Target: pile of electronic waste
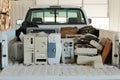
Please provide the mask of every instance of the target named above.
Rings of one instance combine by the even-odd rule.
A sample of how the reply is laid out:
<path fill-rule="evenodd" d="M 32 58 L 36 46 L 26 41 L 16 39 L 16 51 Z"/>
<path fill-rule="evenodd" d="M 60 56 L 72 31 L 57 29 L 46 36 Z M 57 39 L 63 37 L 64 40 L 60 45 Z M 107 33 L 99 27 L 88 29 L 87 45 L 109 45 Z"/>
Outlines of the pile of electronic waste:
<path fill-rule="evenodd" d="M 87 65 L 91 64 L 95 67 L 99 67 L 98 68 L 103 66 L 104 61 L 101 54 L 104 49 L 103 50 L 103 46 L 100 42 L 99 37 L 99 30 L 97 30 L 91 26 L 87 26 L 80 29 L 75 28 L 77 27 L 72 28 L 70 27 L 65 27 L 61 28 L 60 32 L 57 32 L 57 30 L 42 30 L 40 29 L 40 32 L 38 31 L 39 33 L 30 33 L 23 36 L 23 42 L 15 42 L 12 46 L 13 50 L 12 51 L 14 54 L 11 59 L 13 59 L 17 61 L 22 61 L 25 65 L 38 64 L 55 64 L 64 63 L 68 64 L 70 63 L 74 64 L 76 63 L 82 65 Z M 36 30 L 36 28 L 33 28 L 30 30 L 28 31 L 32 31 L 35 29 L 35 32 Z M 49 35 L 48 33 L 49 31 Z M 105 57 L 106 59 L 106 56 Z"/>

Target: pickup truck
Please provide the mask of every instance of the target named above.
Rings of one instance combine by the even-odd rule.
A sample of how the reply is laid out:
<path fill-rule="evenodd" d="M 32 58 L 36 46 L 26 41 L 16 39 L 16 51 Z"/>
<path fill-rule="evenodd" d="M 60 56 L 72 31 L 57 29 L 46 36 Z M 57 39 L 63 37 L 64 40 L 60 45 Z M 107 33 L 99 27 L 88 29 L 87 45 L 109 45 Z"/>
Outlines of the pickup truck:
<path fill-rule="evenodd" d="M 49 6 L 43 7 L 44 6 L 40 7 L 32 7 L 28 9 L 30 10 L 28 10 L 24 20 L 18 20 L 17 22 L 18 24 L 22 24 L 20 28 L 17 30 L 16 31 L 17 40 L 20 40 L 19 36 L 22 31 L 25 35 L 26 33 L 26 28 L 31 27 L 37 27 L 47 29 L 45 28 L 50 29 L 61 29 L 59 28 L 68 26 L 72 27 L 76 27 L 75 26 L 79 28 L 83 27 L 84 26 L 89 25 L 90 22 L 91 24 L 91 19 L 88 19 L 88 18 L 85 12 L 82 7 L 74 6 L 70 7 L 72 6 Z"/>
<path fill-rule="evenodd" d="M 9 64 L 9 66 L 5 67 L 0 74 L 0 80 L 28 80 L 26 79 L 33 80 L 67 80 L 65 79 L 74 80 L 120 80 L 120 69 L 112 65 L 104 65 L 103 68 L 94 68 L 90 66 L 79 65 L 73 64 L 66 64 L 48 65 L 36 65 L 26 66 L 22 64 Z M 17 23 L 22 25 L 21 26 L 18 30 L 17 28 L 16 33 L 17 38 L 18 42 L 20 39 L 19 37 L 22 31 L 24 34 L 28 33 L 26 31 L 27 28 L 32 27 L 37 27 L 41 29 L 59 29 L 62 27 L 67 27 L 65 26 L 73 27 L 77 26 L 75 27 L 81 28 L 91 23 L 91 22 L 90 18 L 89 20 L 85 12 L 82 7 L 60 6 L 47 6 L 43 7 L 32 7 L 28 10 L 24 20 L 18 20 Z M 114 42 L 113 47 L 112 59 L 113 58 L 115 58 L 113 61 L 116 62 L 118 62 L 115 57 L 114 56 L 116 48 L 114 45 L 116 40 L 115 41 L 115 36 L 117 33 L 112 31 L 100 30 L 100 38 L 104 37 L 108 37 L 109 38 Z"/>

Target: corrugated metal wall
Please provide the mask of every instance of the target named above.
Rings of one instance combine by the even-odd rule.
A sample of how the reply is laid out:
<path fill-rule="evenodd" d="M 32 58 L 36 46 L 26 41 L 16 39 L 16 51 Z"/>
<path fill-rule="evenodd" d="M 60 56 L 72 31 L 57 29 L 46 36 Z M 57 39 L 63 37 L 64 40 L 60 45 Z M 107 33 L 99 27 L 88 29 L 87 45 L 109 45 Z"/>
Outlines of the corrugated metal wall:
<path fill-rule="evenodd" d="M 120 31 L 120 0 L 110 0 L 109 3 L 109 14 L 110 18 L 109 16 L 110 20 L 110 25 L 109 23 L 110 27 L 109 25 L 110 29 L 111 30 Z"/>

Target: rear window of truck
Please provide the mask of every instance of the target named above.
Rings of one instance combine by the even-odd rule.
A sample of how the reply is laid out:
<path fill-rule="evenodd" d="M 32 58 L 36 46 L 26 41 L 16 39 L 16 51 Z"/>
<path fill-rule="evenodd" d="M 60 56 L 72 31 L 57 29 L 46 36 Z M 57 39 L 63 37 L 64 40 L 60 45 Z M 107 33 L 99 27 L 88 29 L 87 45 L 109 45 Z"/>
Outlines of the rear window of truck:
<path fill-rule="evenodd" d="M 53 24 L 86 24 L 86 21 L 83 13 L 82 10 L 78 9 L 74 9 L 68 8 L 70 9 L 62 8 L 54 8 L 50 9 L 52 8 L 47 8 L 43 9 L 39 8 L 40 9 L 30 9 L 27 14 L 25 21 L 30 22 L 37 24 L 50 24 L 48 25 Z"/>

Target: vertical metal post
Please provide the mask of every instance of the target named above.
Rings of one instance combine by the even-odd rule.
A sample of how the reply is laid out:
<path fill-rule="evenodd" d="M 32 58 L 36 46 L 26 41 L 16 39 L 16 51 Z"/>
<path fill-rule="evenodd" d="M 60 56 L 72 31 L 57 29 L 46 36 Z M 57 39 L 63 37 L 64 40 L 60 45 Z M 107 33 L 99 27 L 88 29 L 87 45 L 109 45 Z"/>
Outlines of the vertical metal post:
<path fill-rule="evenodd" d="M 57 0 L 57 5 L 59 5 L 59 0 Z"/>
<path fill-rule="evenodd" d="M 2 68 L 2 45 L 0 41 L 0 71 Z"/>
<path fill-rule="evenodd" d="M 82 0 L 82 7 L 84 7 L 84 0 Z"/>

